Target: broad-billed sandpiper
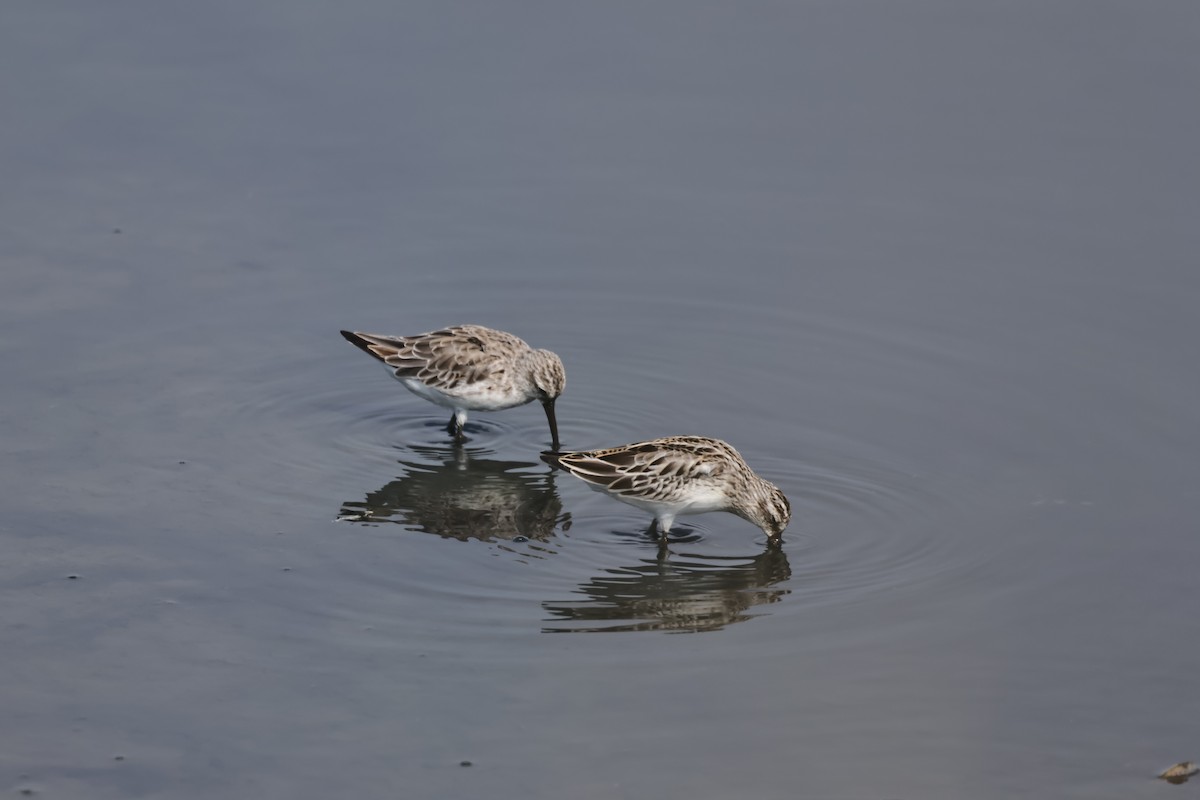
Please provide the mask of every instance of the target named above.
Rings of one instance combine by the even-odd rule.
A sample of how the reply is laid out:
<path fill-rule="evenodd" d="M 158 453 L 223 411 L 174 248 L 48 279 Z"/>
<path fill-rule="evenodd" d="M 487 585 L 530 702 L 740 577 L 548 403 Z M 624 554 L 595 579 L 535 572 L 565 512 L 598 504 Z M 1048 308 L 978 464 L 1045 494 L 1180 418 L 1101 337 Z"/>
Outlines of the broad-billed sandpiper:
<path fill-rule="evenodd" d="M 592 488 L 653 514 L 662 536 L 666 536 L 676 516 L 716 511 L 731 512 L 758 526 L 773 540 L 779 539 L 790 520 L 790 505 L 784 494 L 775 486 L 757 475 L 732 446 L 720 440 L 698 436 L 674 436 L 600 450 L 569 452 L 542 452 L 541 457 L 546 463 L 559 467 L 584 480 Z"/>
<path fill-rule="evenodd" d="M 476 325 L 460 325 L 412 336 L 391 336 L 341 330 L 341 334 L 350 342 L 381 361 L 408 390 L 433 403 L 454 410 L 446 429 L 458 441 L 464 440 L 463 429 L 469 411 L 495 411 L 522 405 L 537 400 L 542 403 L 549 423 L 553 448 L 558 449 L 559 441 L 555 413 L 555 402 L 565 387 L 565 371 L 559 356 L 547 350 L 534 349 L 512 334 Z"/>

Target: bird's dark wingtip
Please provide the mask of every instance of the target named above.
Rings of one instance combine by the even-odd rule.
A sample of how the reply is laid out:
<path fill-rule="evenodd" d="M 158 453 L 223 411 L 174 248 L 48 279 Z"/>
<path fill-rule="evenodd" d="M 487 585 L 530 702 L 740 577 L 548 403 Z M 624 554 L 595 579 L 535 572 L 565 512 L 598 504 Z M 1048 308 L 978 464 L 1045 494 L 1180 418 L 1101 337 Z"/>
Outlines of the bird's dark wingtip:
<path fill-rule="evenodd" d="M 339 331 L 343 337 L 352 344 L 377 359 L 381 357 L 371 349 L 371 343 L 366 339 L 357 333 L 346 330 Z"/>
<path fill-rule="evenodd" d="M 552 466 L 561 468 L 560 458 L 563 454 L 559 452 L 551 450 L 552 451 L 543 451 L 538 455 L 542 461 Z"/>

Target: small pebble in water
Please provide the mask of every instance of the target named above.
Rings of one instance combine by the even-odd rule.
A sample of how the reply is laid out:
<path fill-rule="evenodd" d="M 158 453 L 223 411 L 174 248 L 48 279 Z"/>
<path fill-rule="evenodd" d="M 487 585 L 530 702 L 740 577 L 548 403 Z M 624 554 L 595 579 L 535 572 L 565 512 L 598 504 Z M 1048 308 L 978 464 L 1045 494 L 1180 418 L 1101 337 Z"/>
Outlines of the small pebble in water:
<path fill-rule="evenodd" d="M 1174 784 L 1181 784 L 1185 782 L 1192 776 L 1196 774 L 1200 769 L 1194 762 L 1188 761 L 1175 764 L 1156 776 Z"/>
<path fill-rule="evenodd" d="M 460 762 L 460 766 L 463 767 L 468 767 L 472 766 L 472 762 L 468 760 L 464 760 Z"/>
<path fill-rule="evenodd" d="M 114 756 L 114 761 L 121 761 L 125 760 L 125 756 L 123 755 L 118 755 Z"/>
<path fill-rule="evenodd" d="M 67 574 L 67 579 L 72 580 L 77 580 L 80 578 L 80 574 L 69 574 L 68 576 Z"/>

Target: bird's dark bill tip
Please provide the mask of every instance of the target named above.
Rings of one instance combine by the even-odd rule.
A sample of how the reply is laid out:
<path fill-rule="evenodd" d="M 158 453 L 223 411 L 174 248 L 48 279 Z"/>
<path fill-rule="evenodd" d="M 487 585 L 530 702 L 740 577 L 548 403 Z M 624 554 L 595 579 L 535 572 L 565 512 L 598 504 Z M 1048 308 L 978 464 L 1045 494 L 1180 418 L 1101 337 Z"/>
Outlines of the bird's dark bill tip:
<path fill-rule="evenodd" d="M 555 410 L 555 399 L 550 399 L 543 402 L 543 407 L 545 411 L 550 429 L 552 438 L 551 445 L 553 451 L 557 451 L 560 447 L 560 443 L 557 426 Z"/>

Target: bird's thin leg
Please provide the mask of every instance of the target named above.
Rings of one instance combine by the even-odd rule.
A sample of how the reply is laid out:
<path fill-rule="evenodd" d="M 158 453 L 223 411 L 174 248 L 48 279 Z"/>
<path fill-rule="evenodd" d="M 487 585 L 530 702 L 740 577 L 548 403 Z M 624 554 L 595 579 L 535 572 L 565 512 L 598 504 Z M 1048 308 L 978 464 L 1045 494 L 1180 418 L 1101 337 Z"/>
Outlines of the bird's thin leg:
<path fill-rule="evenodd" d="M 668 558 L 671 554 L 669 541 L 666 537 L 658 538 L 657 545 L 657 563 L 661 566 L 665 566 Z"/>
<path fill-rule="evenodd" d="M 661 539 L 666 541 L 668 538 L 669 531 L 673 523 L 675 515 L 673 514 L 661 516 L 661 524 L 659 524 L 659 531 Z M 656 523 L 660 523 L 660 518 L 656 517 Z"/>
<path fill-rule="evenodd" d="M 453 437 L 455 442 L 463 442 L 468 440 L 464 432 L 466 417 L 466 413 L 463 411 L 456 411 L 448 424 L 448 430 Z"/>
<path fill-rule="evenodd" d="M 668 541 L 668 535 L 673 517 L 660 521 L 659 517 L 655 517 L 647 530 L 647 535 L 664 543 Z"/>
<path fill-rule="evenodd" d="M 651 538 L 657 539 L 660 538 L 657 518 L 652 518 L 652 520 L 646 531 L 646 535 Z"/>

